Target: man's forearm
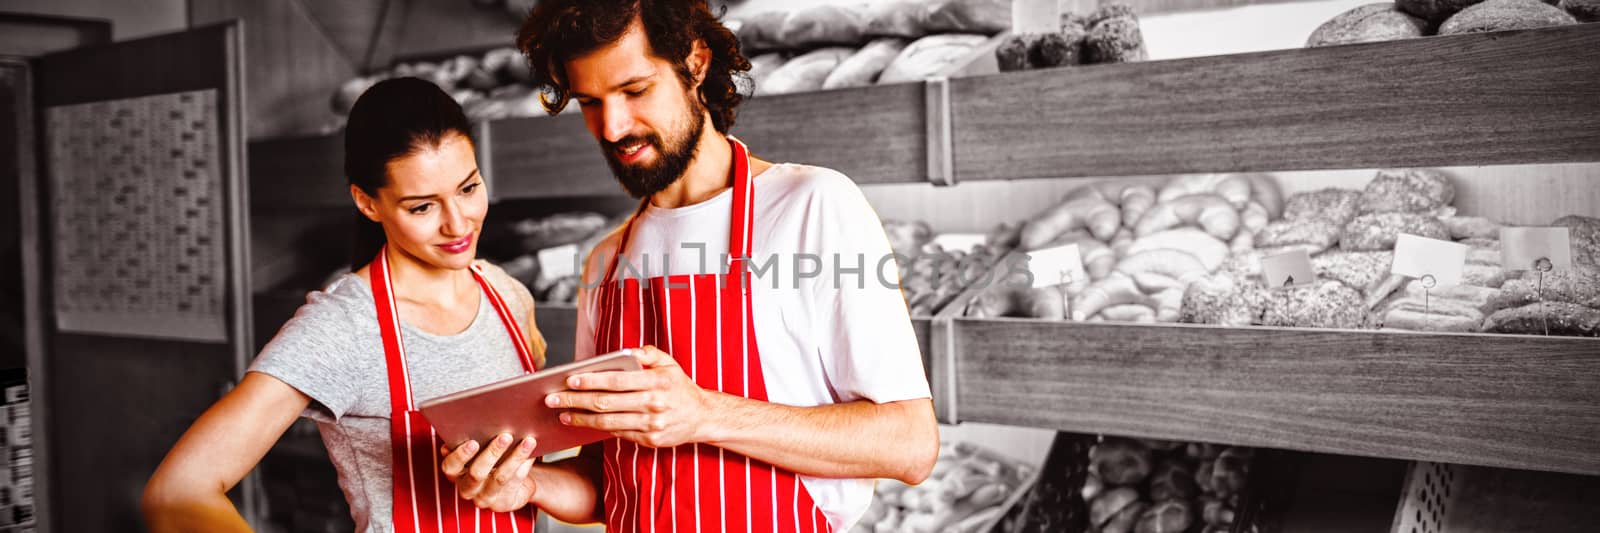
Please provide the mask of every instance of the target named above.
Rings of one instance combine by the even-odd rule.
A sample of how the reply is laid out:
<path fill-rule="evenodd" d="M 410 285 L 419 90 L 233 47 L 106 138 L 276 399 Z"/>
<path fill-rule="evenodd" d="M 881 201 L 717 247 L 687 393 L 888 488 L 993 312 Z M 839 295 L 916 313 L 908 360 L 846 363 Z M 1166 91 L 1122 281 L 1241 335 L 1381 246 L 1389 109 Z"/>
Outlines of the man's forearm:
<path fill-rule="evenodd" d="M 704 442 L 757 459 L 803 475 L 840 478 L 891 478 L 915 484 L 925 479 L 931 470 L 938 451 L 938 437 L 931 401 L 926 399 L 878 404 L 866 400 L 813 407 L 794 407 L 717 393 L 713 397 L 714 413 L 704 429 Z"/>

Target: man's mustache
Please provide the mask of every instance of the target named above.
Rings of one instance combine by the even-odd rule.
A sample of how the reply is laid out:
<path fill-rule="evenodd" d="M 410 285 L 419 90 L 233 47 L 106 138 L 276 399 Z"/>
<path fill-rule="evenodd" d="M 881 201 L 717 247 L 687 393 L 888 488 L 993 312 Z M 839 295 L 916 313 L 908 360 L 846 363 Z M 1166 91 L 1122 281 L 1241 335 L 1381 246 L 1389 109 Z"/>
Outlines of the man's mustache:
<path fill-rule="evenodd" d="M 654 134 L 642 134 L 638 135 L 629 135 L 615 142 L 602 140 L 601 145 L 607 150 L 608 154 L 620 149 L 625 146 L 643 143 L 659 149 L 661 145 L 659 136 Z"/>

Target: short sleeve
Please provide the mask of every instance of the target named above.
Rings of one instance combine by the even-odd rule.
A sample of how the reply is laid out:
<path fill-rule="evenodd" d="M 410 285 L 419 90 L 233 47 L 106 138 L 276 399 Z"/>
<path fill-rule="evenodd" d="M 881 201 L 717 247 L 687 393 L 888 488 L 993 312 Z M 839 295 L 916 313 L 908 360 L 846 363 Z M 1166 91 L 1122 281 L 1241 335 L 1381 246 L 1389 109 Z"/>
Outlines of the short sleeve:
<path fill-rule="evenodd" d="M 855 184 L 836 172 L 826 171 L 816 192 L 815 211 L 809 215 L 820 219 L 808 225 L 821 228 L 815 251 L 823 258 L 824 274 L 815 279 L 816 301 L 813 323 L 823 330 L 819 348 L 822 365 L 834 392 L 842 401 L 866 400 L 881 403 L 932 397 L 918 344 L 899 285 L 898 273 L 890 245 L 879 218 Z"/>
<path fill-rule="evenodd" d="M 369 357 L 355 339 L 360 330 L 339 298 L 319 291 L 308 294 L 308 300 L 264 347 L 248 370 L 274 377 L 307 395 L 313 401 L 303 416 L 322 422 L 335 423 L 361 400 L 359 383 L 364 359 Z"/>

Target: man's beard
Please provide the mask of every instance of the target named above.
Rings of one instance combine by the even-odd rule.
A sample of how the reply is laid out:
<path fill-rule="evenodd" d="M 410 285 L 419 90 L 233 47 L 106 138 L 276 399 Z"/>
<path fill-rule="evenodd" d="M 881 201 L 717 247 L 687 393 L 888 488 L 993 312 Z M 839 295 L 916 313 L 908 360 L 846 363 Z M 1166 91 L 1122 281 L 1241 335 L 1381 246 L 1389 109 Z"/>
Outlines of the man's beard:
<path fill-rule="evenodd" d="M 705 126 L 704 107 L 692 104 L 687 131 L 665 143 L 659 134 L 653 132 L 641 135 L 631 135 L 616 142 L 601 141 L 605 158 L 614 175 L 632 197 L 642 198 L 655 194 L 677 181 L 698 154 L 698 143 Z M 627 165 L 618 160 L 618 147 L 642 143 L 651 147 L 657 154 L 656 163 L 649 165 Z"/>

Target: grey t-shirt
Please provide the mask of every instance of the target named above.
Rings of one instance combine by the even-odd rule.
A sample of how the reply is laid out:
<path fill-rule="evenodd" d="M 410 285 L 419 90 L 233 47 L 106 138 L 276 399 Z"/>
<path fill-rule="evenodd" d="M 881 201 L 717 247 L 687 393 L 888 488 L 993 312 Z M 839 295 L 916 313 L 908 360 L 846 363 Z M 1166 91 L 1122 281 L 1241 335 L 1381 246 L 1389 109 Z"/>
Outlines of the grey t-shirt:
<path fill-rule="evenodd" d="M 320 291 L 309 293 L 307 300 L 260 353 L 249 370 L 272 376 L 303 392 L 314 401 L 303 415 L 316 421 L 359 532 L 392 532 L 392 473 L 389 400 L 385 358 L 369 282 L 353 273 L 339 278 Z M 481 299 L 476 318 L 464 332 L 449 336 L 433 335 L 401 322 L 401 330 L 415 403 L 524 373 L 512 340 L 486 295 Z M 519 326 L 527 323 L 527 313 L 533 304 L 525 288 L 492 266 L 487 268 L 489 280 L 507 301 Z M 542 349 L 543 342 L 535 340 L 532 334 L 529 341 Z"/>

